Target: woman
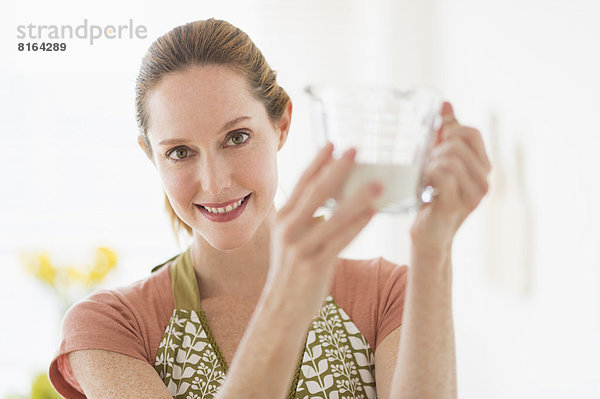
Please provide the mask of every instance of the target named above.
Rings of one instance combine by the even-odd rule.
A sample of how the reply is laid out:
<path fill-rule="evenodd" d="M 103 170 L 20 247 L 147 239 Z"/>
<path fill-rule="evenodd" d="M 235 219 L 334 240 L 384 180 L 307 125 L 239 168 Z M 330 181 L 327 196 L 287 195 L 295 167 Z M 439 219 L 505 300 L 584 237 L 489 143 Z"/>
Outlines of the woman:
<path fill-rule="evenodd" d="M 277 181 L 276 155 L 287 139 L 293 105 L 263 57 L 245 33 L 223 21 L 211 19 L 177 27 L 153 43 L 142 63 L 137 82 L 137 114 L 140 131 L 139 144 L 159 172 L 175 228 L 183 226 L 193 239 L 187 250 L 155 268 L 152 276 L 121 289 L 97 292 L 71 309 L 64 320 L 62 345 L 50 368 L 50 377 L 57 390 L 67 397 L 238 398 L 327 397 L 456 398 L 455 356 L 451 304 L 451 246 L 457 229 L 485 195 L 490 167 L 479 131 L 458 125 L 447 102 L 443 108 L 444 121 L 424 173 L 428 183 L 439 189 L 439 197 L 420 209 L 411 230 L 411 268 L 395 265 L 381 258 L 363 261 L 338 258 L 339 252 L 361 231 L 375 213 L 374 201 L 383 189 L 376 181 L 343 202 L 327 222 L 314 218 L 312 213 L 341 185 L 354 164 L 354 149 L 333 160 L 331 143 L 323 147 L 302 176 L 288 202 L 278 211 L 273 204 Z"/>

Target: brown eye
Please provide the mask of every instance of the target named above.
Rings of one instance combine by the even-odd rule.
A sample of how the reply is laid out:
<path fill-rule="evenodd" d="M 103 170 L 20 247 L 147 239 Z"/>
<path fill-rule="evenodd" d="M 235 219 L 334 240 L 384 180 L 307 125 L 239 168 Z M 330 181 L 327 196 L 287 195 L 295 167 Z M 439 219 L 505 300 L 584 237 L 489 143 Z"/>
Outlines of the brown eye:
<path fill-rule="evenodd" d="M 182 147 L 172 150 L 168 155 L 168 157 L 174 160 L 180 160 L 188 156 L 188 149 L 183 147 Z M 175 157 L 173 157 L 173 154 L 175 154 Z"/>
<path fill-rule="evenodd" d="M 229 142 L 230 142 L 235 146 L 242 144 L 248 139 L 249 135 L 249 134 L 241 132 L 236 132 L 231 135 L 230 138 Z"/>

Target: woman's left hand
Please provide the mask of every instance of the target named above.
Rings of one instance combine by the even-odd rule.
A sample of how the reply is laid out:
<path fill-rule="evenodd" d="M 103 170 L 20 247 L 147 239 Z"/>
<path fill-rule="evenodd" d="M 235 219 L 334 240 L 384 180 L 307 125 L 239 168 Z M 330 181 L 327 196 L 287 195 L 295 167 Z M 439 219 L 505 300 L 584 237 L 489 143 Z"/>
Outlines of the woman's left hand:
<path fill-rule="evenodd" d="M 488 190 L 487 177 L 490 173 L 491 167 L 481 134 L 477 129 L 460 125 L 455 118 L 451 103 L 445 102 L 442 107 L 442 125 L 438 133 L 433 147 L 424 165 L 423 174 L 424 184 L 434 186 L 439 193 L 431 203 L 424 204 L 419 210 L 411 230 L 412 248 L 420 253 L 433 255 L 440 254 L 440 251 L 449 251 L 455 234 L 466 218 L 478 205 Z"/>

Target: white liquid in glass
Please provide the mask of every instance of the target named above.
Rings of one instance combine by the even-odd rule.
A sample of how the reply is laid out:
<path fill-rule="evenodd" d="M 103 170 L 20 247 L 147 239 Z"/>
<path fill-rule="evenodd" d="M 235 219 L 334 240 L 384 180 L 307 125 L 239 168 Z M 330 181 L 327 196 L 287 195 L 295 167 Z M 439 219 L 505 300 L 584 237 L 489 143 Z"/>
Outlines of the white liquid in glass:
<path fill-rule="evenodd" d="M 380 211 L 390 211 L 395 212 L 412 208 L 416 206 L 417 202 L 417 192 L 420 174 L 420 167 L 415 165 L 380 164 L 357 163 L 350 174 L 342 190 L 342 194 L 335 199 L 338 201 L 351 195 L 365 185 L 376 180 L 381 182 L 384 187 L 384 191 L 374 204 Z"/>

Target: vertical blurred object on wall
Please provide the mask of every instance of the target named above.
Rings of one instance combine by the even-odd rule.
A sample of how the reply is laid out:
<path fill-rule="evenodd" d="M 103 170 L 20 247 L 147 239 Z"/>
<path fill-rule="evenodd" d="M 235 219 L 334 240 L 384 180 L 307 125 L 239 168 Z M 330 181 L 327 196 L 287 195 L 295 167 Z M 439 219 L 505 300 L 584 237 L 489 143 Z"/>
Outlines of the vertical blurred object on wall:
<path fill-rule="evenodd" d="M 531 208 L 525 180 L 524 141 L 517 130 L 510 132 L 500 123 L 500 119 L 496 113 L 490 115 L 490 153 L 492 168 L 489 182 L 490 188 L 486 211 L 487 215 L 485 263 L 486 265 L 485 274 L 492 284 L 496 284 L 502 289 L 522 298 L 530 295 L 532 290 L 532 271 L 533 237 Z"/>

